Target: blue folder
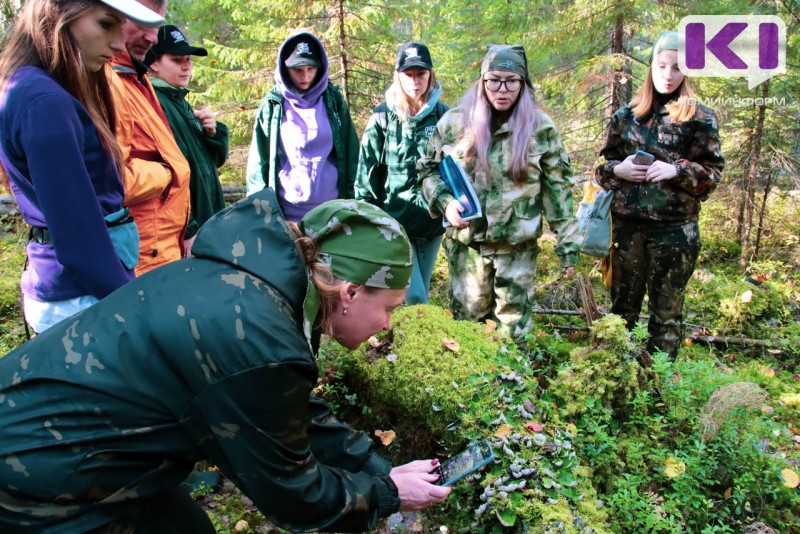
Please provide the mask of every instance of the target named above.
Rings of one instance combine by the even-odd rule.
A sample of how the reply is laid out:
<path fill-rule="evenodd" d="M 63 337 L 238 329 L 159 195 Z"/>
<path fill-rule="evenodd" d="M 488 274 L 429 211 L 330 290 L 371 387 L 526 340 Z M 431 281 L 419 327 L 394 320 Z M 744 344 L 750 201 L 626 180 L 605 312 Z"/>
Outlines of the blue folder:
<path fill-rule="evenodd" d="M 482 210 L 475 191 L 469 178 L 459 163 L 448 154 L 439 165 L 440 176 L 455 198 L 465 208 L 461 215 L 461 219 L 468 220 L 478 218 L 482 216 Z M 445 217 L 443 218 L 443 226 L 451 226 Z"/>

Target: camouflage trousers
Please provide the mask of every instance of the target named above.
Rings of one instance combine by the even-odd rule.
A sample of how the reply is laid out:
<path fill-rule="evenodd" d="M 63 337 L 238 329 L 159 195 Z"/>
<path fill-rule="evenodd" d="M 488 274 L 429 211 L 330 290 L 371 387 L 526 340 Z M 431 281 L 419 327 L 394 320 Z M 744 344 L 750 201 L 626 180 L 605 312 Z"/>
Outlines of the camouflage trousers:
<path fill-rule="evenodd" d="M 523 247 L 507 247 L 475 244 L 476 248 L 469 247 L 446 237 L 444 244 L 449 266 L 450 288 L 450 309 L 456 319 L 478 322 L 490 319 L 496 322 L 499 334 L 510 335 L 518 340 L 532 328 L 531 311 L 533 292 L 539 249 L 535 242 L 527 244 Z"/>
<path fill-rule="evenodd" d="M 692 274 L 701 245 L 697 220 L 671 226 L 633 223 L 616 218 L 613 222 L 613 241 L 620 246 L 612 255 L 612 285 L 611 289 L 612 305 L 611 312 L 623 316 L 630 330 L 637 322 L 645 294 L 648 295 L 650 315 L 648 325 L 649 338 L 647 347 L 650 352 L 660 350 L 675 358 L 683 337 L 682 311 L 686 286 Z"/>

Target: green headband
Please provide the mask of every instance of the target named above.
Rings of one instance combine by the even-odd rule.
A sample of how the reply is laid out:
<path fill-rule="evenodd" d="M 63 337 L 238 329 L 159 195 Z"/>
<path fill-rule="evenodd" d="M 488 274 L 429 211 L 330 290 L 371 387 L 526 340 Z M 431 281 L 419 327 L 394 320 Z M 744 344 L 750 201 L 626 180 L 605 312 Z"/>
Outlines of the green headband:
<path fill-rule="evenodd" d="M 413 263 L 411 246 L 405 231 L 397 221 L 380 209 L 363 201 L 351 200 L 332 200 L 324 203 L 307 213 L 299 224 L 300 230 L 315 241 L 320 248 L 319 259 L 329 266 L 334 276 L 340 279 L 370 287 L 392 289 L 408 289 Z"/>
<path fill-rule="evenodd" d="M 481 68 L 481 76 L 489 71 L 503 71 L 512 72 L 520 75 L 523 79 L 528 87 L 533 88 L 528 71 L 527 60 L 524 47 L 520 45 L 490 45 L 482 61 Z"/>
<path fill-rule="evenodd" d="M 667 50 L 678 50 L 678 33 L 676 32 L 665 30 L 660 34 L 656 40 L 650 55 L 649 63 L 652 63 L 655 56 L 660 53 Z"/>

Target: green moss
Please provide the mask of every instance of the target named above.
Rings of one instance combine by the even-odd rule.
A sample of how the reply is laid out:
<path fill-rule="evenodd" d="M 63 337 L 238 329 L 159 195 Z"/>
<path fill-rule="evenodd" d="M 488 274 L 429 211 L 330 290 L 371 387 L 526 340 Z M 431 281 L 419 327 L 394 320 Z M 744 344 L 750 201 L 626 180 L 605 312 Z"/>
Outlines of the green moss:
<path fill-rule="evenodd" d="M 643 372 L 632 354 L 634 346 L 626 329 L 623 318 L 613 315 L 608 315 L 592 325 L 591 332 L 591 341 L 589 346 L 575 349 L 571 352 L 569 365 L 561 370 L 558 375 L 551 383 L 550 391 L 563 402 L 563 406 L 560 413 L 563 419 L 570 420 L 594 408 L 603 408 L 622 415 L 644 381 Z"/>

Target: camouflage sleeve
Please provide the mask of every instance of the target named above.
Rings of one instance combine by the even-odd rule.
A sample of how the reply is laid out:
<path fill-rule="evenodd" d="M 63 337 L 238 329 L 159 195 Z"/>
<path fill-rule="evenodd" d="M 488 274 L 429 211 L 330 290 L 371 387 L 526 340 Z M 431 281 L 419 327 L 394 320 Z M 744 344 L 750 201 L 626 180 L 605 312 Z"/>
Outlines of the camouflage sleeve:
<path fill-rule="evenodd" d="M 324 401 L 313 396 L 309 402 L 310 420 L 308 428 L 312 451 L 318 461 L 328 466 L 337 467 L 353 472 L 361 471 L 370 474 L 388 474 L 392 467 L 390 463 L 371 451 L 373 442 L 365 433 L 354 430 L 339 421 L 332 415 L 329 405 Z"/>
<path fill-rule="evenodd" d="M 309 401 L 317 370 L 310 361 L 299 358 L 294 361 L 262 366 L 229 376 L 201 393 L 183 419 L 210 428 L 213 437 L 199 444 L 202 450 L 254 503 L 270 522 L 291 531 L 363 531 L 371 529 L 379 517 L 385 517 L 397 511 L 400 503 L 396 487 L 387 473 L 381 472 L 368 452 L 368 438 L 333 419 L 326 405 L 318 400 Z"/>
<path fill-rule="evenodd" d="M 439 164 L 445 156 L 443 147 L 454 142 L 453 130 L 450 126 L 455 116 L 454 110 L 450 110 L 439 120 L 433 133 L 429 139 L 423 155 L 417 162 L 418 184 L 427 203 L 429 212 L 434 218 L 444 214 L 445 208 L 450 201 L 454 199 L 452 193 L 442 180 L 439 171 Z"/>
<path fill-rule="evenodd" d="M 621 115 L 626 108 L 622 108 L 615 113 L 612 117 L 607 130 L 606 142 L 600 153 L 599 159 L 594 171 L 596 181 L 605 189 L 619 189 L 623 181 L 614 175 L 614 167 L 623 161 L 628 155 L 624 151 L 624 145 L 622 137 L 623 120 Z"/>
<path fill-rule="evenodd" d="M 540 166 L 542 170 L 542 188 L 544 215 L 550 227 L 557 235 L 558 240 L 555 250 L 562 267 L 572 266 L 578 264 L 580 253 L 580 236 L 578 230 L 578 222 L 574 214 L 573 206 L 572 171 L 568 154 L 555 127 L 551 125 L 542 129 L 541 135 L 546 136 L 547 152 L 540 157 Z"/>
<path fill-rule="evenodd" d="M 367 125 L 362 138 L 360 147 L 356 177 L 355 182 L 355 198 L 369 202 L 378 206 L 378 198 L 375 191 L 380 189 L 375 186 L 379 184 L 370 184 L 370 171 L 374 165 L 379 163 L 385 140 L 385 136 L 378 122 L 378 113 L 373 113 Z"/>
<path fill-rule="evenodd" d="M 714 112 L 707 108 L 700 110 L 704 117 L 694 120 L 698 125 L 695 130 L 689 150 L 685 158 L 678 159 L 674 163 L 678 170 L 678 176 L 671 182 L 704 201 L 720 182 L 725 160 L 721 148 L 717 122 Z"/>

